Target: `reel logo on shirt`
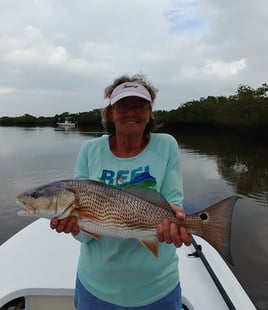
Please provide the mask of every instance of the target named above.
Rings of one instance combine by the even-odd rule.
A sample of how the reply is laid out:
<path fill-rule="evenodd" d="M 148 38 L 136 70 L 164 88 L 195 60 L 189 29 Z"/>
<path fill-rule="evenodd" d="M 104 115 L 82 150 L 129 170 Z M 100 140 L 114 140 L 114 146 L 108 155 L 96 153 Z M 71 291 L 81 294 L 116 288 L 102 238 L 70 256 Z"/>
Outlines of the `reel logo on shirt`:
<path fill-rule="evenodd" d="M 139 185 L 139 186 L 148 188 L 155 189 L 157 184 L 156 179 L 152 176 L 150 174 L 149 170 L 149 166 L 145 166 L 147 167 L 140 167 L 135 169 L 129 170 L 121 170 L 115 171 L 113 170 L 103 169 L 102 174 L 100 181 L 109 185 L 114 186 L 120 188 L 122 188 L 135 185 Z"/>

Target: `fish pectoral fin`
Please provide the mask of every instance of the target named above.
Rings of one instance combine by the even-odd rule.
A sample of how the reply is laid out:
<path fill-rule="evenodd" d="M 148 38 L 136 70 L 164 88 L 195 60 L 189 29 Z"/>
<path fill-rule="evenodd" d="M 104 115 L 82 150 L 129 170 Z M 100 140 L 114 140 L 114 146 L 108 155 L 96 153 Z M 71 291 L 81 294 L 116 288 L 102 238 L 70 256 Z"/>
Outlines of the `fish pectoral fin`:
<path fill-rule="evenodd" d="M 98 235 L 91 232 L 89 232 L 85 230 L 82 229 L 83 232 L 89 236 L 99 241 L 101 241 L 102 237 L 101 239 L 101 236 Z"/>
<path fill-rule="evenodd" d="M 158 258 L 159 257 L 158 254 L 159 242 L 157 238 L 153 238 L 155 239 L 145 240 L 139 240 L 141 244 L 151 252 L 152 252 L 153 255 Z"/>

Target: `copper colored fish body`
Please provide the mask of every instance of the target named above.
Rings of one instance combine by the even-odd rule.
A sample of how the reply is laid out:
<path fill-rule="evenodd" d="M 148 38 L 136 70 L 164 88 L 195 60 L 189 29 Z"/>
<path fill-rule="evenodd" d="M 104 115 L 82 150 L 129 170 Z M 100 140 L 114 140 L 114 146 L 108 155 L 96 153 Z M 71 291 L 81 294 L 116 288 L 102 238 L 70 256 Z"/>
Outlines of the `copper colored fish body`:
<path fill-rule="evenodd" d="M 17 200 L 22 206 L 22 210 L 18 212 L 18 215 L 50 218 L 55 217 L 62 219 L 68 216 L 73 215 L 77 216 L 80 229 L 92 237 L 100 240 L 102 236 L 109 236 L 123 238 L 134 238 L 138 240 L 149 250 L 156 256 L 158 256 L 158 241 L 156 233 L 156 227 L 165 217 L 180 226 L 186 227 L 188 231 L 203 238 L 219 251 L 222 256 L 232 263 L 230 252 L 230 241 L 232 210 L 239 196 L 233 196 L 225 199 L 197 213 L 187 216 L 184 221 L 177 220 L 174 212 L 164 197 L 155 191 L 135 186 L 119 189 L 96 181 L 88 180 L 63 180 L 52 183 L 30 190 L 18 195 Z"/>

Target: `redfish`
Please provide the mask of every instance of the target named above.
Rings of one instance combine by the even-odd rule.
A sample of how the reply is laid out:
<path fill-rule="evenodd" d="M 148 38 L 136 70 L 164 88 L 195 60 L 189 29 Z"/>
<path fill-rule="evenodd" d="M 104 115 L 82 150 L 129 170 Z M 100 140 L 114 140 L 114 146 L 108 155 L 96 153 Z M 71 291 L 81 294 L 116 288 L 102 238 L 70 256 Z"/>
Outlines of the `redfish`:
<path fill-rule="evenodd" d="M 53 217 L 60 219 L 73 215 L 78 216 L 78 224 L 81 230 L 90 236 L 100 240 L 102 236 L 109 236 L 121 238 L 134 238 L 138 240 L 157 257 L 159 243 L 157 238 L 156 229 L 157 225 L 165 218 L 176 224 L 187 228 L 188 232 L 199 236 L 204 239 L 209 243 L 227 260 L 232 263 L 230 251 L 231 219 L 234 206 L 239 196 L 231 196 L 203 210 L 187 216 L 184 221 L 179 221 L 176 217 L 174 212 L 165 198 L 159 193 L 153 190 L 136 186 L 132 186 L 121 189 L 116 188 L 97 181 L 89 180 L 73 180 L 69 179 L 55 182 L 21 193 L 17 198 L 18 203 L 22 204 L 22 210 L 18 211 L 18 215 L 39 217 L 51 219 Z"/>

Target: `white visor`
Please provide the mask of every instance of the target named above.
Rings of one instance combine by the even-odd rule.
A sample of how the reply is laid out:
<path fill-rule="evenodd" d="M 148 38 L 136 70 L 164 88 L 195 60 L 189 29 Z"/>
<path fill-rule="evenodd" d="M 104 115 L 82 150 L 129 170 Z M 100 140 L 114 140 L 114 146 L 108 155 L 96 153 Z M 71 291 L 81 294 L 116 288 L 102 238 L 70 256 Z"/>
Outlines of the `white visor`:
<path fill-rule="evenodd" d="M 121 99 L 126 97 L 133 96 L 139 97 L 145 99 L 151 103 L 152 99 L 150 94 L 148 90 L 142 85 L 136 82 L 125 82 L 115 87 L 110 97 L 110 103 L 113 104 L 115 103 Z"/>

